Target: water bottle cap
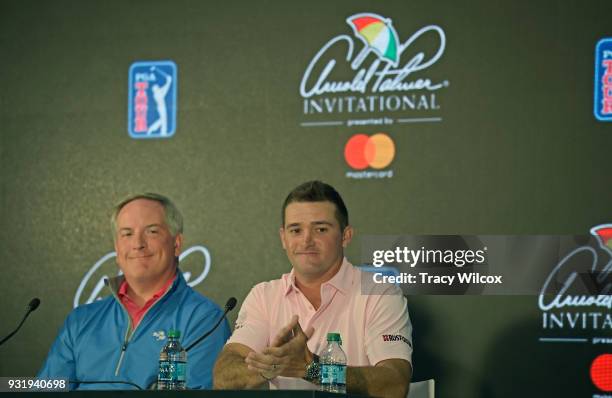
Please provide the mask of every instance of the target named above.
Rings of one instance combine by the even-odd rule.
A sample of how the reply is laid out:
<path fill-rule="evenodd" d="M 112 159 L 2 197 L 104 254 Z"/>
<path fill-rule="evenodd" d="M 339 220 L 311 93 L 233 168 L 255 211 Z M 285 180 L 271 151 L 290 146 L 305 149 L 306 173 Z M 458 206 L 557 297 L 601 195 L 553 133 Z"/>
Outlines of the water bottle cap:
<path fill-rule="evenodd" d="M 180 338 L 181 334 L 181 332 L 179 330 L 171 329 L 168 332 L 168 337 L 171 338 Z"/>
<path fill-rule="evenodd" d="M 327 336 L 327 341 L 329 342 L 336 341 L 341 343 L 342 342 L 341 337 L 339 333 L 328 333 Z"/>

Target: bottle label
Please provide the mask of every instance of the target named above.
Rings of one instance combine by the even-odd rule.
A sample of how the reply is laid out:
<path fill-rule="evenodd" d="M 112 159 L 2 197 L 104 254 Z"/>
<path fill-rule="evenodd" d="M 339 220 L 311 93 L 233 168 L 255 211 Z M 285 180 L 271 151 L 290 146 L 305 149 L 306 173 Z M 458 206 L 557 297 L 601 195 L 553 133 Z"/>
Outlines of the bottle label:
<path fill-rule="evenodd" d="M 162 382 L 166 382 L 170 381 L 170 377 L 169 368 L 170 368 L 169 363 L 167 360 L 161 360 L 159 363 L 158 383 Z"/>
<path fill-rule="evenodd" d="M 169 377 L 171 382 L 184 382 L 185 380 L 186 368 L 186 363 L 184 362 L 170 362 L 169 365 L 170 366 L 169 371 Z"/>
<path fill-rule="evenodd" d="M 346 365 L 338 364 L 321 364 L 320 371 L 320 381 L 322 385 L 326 384 L 345 385 L 346 383 Z"/>
<path fill-rule="evenodd" d="M 160 361 L 159 367 L 158 382 L 184 382 L 186 379 L 186 362 Z"/>

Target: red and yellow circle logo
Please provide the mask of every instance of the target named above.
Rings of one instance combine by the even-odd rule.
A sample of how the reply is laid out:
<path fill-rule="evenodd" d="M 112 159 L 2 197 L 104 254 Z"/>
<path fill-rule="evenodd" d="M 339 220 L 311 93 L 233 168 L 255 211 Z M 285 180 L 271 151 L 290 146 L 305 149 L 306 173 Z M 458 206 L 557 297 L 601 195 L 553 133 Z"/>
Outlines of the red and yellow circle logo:
<path fill-rule="evenodd" d="M 612 354 L 602 354 L 595 358 L 591 365 L 590 371 L 590 375 L 594 385 L 598 388 L 603 391 L 610 392 L 612 391 Z"/>
<path fill-rule="evenodd" d="M 365 169 L 369 167 L 376 169 L 382 169 L 386 167 L 393 161 L 395 154 L 395 146 L 393 140 L 386 134 L 382 133 L 378 133 L 371 136 L 364 134 L 356 134 L 349 139 L 344 149 L 344 154 L 347 164 L 354 169 L 359 170 Z"/>

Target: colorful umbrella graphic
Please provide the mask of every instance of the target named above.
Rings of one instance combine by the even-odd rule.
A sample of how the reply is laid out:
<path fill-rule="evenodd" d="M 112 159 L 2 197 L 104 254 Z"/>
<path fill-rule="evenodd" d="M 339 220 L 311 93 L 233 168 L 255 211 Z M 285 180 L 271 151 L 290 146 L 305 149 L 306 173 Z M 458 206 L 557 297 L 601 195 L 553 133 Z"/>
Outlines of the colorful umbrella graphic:
<path fill-rule="evenodd" d="M 612 255 L 612 224 L 604 224 L 591 228 L 590 232 L 595 237 L 596 237 L 601 248 L 611 253 Z"/>
<path fill-rule="evenodd" d="M 391 20 L 376 14 L 370 13 L 356 14 L 347 18 L 347 22 L 353 29 L 356 37 L 363 41 L 365 45 L 363 49 L 354 60 L 351 65 L 355 70 L 363 62 L 369 51 L 373 51 L 382 59 L 397 67 L 399 62 L 399 41 L 397 33 L 391 24 Z"/>

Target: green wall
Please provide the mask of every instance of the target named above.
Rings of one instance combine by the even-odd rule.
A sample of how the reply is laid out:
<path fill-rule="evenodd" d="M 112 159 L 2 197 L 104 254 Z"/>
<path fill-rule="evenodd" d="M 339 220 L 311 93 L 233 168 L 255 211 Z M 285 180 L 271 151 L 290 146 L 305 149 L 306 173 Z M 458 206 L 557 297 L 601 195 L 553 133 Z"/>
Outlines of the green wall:
<path fill-rule="evenodd" d="M 584 234 L 594 225 L 612 221 L 609 161 L 612 142 L 612 125 L 596 121 L 593 115 L 594 52 L 598 39 L 612 36 L 610 1 L 303 1 L 1 1 L 0 6 L 0 206 L 0 253 L 4 275 L 0 280 L 0 334 L 8 333 L 17 322 L 31 297 L 39 296 L 43 304 L 14 339 L 0 348 L 0 376 L 34 375 L 69 310 L 81 278 L 94 263 L 113 248 L 108 223 L 111 205 L 127 194 L 143 190 L 162 192 L 174 199 L 186 218 L 185 245 L 206 245 L 212 256 L 211 272 L 197 290 L 221 304 L 232 294 L 241 301 L 256 282 L 277 277 L 290 269 L 279 242 L 280 204 L 291 187 L 317 177 L 335 186 L 345 199 L 357 234 Z M 409 297 L 414 333 L 416 378 L 436 378 L 439 397 L 515 396 L 523 387 L 536 396 L 589 396 L 598 392 L 588 378 L 588 365 L 596 353 L 611 350 L 604 347 L 544 346 L 536 342 L 541 321 L 536 297 L 417 297 Z M 446 34 L 446 48 L 440 60 L 420 75 L 450 84 L 436 92 L 439 110 L 412 112 L 409 117 L 442 117 L 436 123 L 397 123 L 387 126 L 300 126 L 307 121 L 389 116 L 394 120 L 407 116 L 401 112 L 304 116 L 299 87 L 306 66 L 323 44 L 338 34 L 353 35 L 344 19 L 359 12 L 373 12 L 391 18 L 402 42 L 423 25 L 438 24 Z M 178 65 L 178 126 L 175 136 L 166 140 L 133 140 L 127 133 L 128 68 L 135 61 L 171 59 Z M 350 169 L 343 159 L 344 144 L 355 133 L 391 135 L 397 149 L 390 179 L 354 180 L 344 176 Z M 360 251 L 357 238 L 346 254 L 357 262 Z M 436 46 L 424 40 L 422 49 Z"/>

